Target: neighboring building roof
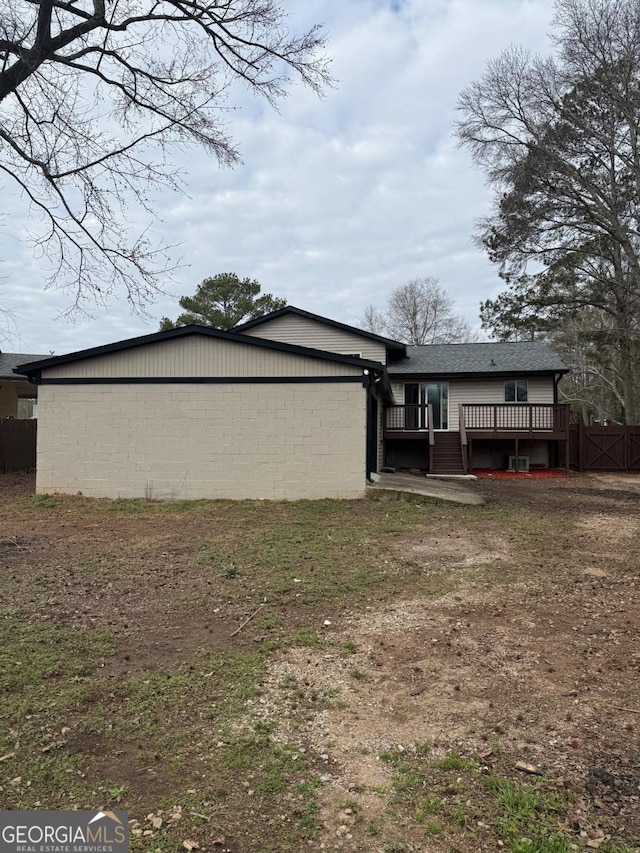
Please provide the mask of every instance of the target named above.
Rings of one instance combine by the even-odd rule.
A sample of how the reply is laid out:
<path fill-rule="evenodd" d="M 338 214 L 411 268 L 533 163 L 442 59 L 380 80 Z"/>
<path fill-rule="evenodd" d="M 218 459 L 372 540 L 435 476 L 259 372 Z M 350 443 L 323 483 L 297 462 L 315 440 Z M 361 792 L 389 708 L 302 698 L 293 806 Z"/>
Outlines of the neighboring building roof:
<path fill-rule="evenodd" d="M 501 375 L 547 373 L 567 373 L 568 369 L 558 356 L 544 343 L 540 341 L 526 342 L 450 344 L 438 344 L 418 346 L 407 346 L 407 357 L 387 365 L 389 376 L 424 374 L 430 376 L 471 375 Z"/>
<path fill-rule="evenodd" d="M 312 358 L 358 366 L 380 372 L 383 367 L 381 363 L 364 359 L 258 338 L 198 325 L 186 325 L 181 327 L 121 341 L 106 345 L 58 356 L 43 358 L 38 355 L 34 361 L 21 363 L 17 366 L 21 373 L 30 376 L 38 376 L 41 371 L 48 368 L 138 347 L 193 335 L 198 335 L 220 339 L 251 346 L 279 351 Z"/>
<path fill-rule="evenodd" d="M 20 365 L 33 362 L 50 357 L 50 355 L 38 354 L 10 353 L 0 352 L 0 379 L 10 379 L 14 380 L 25 379 L 27 378 L 21 374 L 16 374 L 15 368 Z"/>
<path fill-rule="evenodd" d="M 250 321 L 240 324 L 233 329 L 234 332 L 241 333 L 248 329 L 253 328 L 277 318 L 288 315 L 294 315 L 315 321 L 328 326 L 355 334 L 384 344 L 387 348 L 404 352 L 406 346 L 402 343 L 356 327 L 341 323 L 319 315 L 314 314 L 292 306 L 287 306 L 276 311 Z"/>

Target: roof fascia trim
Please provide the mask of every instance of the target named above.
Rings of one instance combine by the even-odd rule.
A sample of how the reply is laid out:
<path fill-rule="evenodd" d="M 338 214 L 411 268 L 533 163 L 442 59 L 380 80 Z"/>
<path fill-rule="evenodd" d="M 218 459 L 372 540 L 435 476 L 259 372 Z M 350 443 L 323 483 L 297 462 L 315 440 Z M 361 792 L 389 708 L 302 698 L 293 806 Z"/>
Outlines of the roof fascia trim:
<path fill-rule="evenodd" d="M 384 366 L 379 362 L 347 356 L 320 350 L 244 335 L 235 332 L 225 331 L 204 326 L 188 325 L 179 328 L 154 333 L 105 345 L 20 365 L 12 370 L 16 374 L 30 376 L 50 368 L 124 351 L 155 343 L 159 343 L 193 335 L 198 335 L 295 355 L 356 366 L 376 371 L 382 370 Z"/>
<path fill-rule="evenodd" d="M 496 378 L 500 379 L 518 377 L 531 378 L 536 376 L 545 377 L 555 377 L 559 374 L 563 375 L 570 372 L 570 369 L 556 370 L 534 370 L 479 372 L 461 372 L 457 373 L 451 372 L 395 372 L 392 367 L 387 367 L 388 376 L 393 380 L 403 379 L 416 380 L 439 379 L 443 380 L 450 379 L 479 379 Z"/>

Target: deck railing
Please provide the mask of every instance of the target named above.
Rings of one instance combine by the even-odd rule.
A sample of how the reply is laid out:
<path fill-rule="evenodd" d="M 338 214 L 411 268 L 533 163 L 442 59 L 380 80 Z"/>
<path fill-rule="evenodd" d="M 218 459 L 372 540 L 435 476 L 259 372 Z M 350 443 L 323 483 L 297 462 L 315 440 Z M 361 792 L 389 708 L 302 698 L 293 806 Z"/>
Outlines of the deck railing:
<path fill-rule="evenodd" d="M 463 404 L 459 404 L 459 427 L 461 451 L 464 473 L 467 473 L 469 464 L 468 451 L 468 441 L 466 431 L 463 409 Z"/>
<path fill-rule="evenodd" d="M 466 432 L 482 432 L 498 434 L 502 432 L 538 433 L 540 432 L 567 433 L 570 417 L 568 404 L 507 404 L 459 404 L 459 421 L 461 434 L 466 440 Z M 433 433 L 433 422 L 429 415 L 429 406 L 425 404 L 391 405 L 385 409 L 385 433 L 413 433 L 424 430 L 426 439 Z"/>
<path fill-rule="evenodd" d="M 564 433 L 568 432 L 569 418 L 569 406 L 565 404 L 528 404 L 507 403 L 503 404 L 463 404 L 461 410 L 466 431 L 507 432 L 545 432 Z"/>
<path fill-rule="evenodd" d="M 407 405 L 398 405 L 388 406 L 385 411 L 385 431 L 412 431 L 423 430 L 428 433 L 429 427 L 429 406 L 426 404 L 409 404 Z"/>

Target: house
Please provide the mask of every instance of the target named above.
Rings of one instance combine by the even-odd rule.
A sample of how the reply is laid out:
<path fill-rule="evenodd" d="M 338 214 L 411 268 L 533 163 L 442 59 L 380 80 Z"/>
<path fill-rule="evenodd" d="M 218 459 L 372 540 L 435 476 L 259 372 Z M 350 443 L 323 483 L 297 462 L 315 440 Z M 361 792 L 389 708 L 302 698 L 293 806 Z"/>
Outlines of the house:
<path fill-rule="evenodd" d="M 16 367 L 21 364 L 38 360 L 46 357 L 42 355 L 0 352 L 0 419 L 7 418 L 30 418 L 35 417 L 36 409 L 37 387 L 30 382 L 27 376 L 16 373 Z"/>
<path fill-rule="evenodd" d="M 558 403 L 558 381 L 569 370 L 543 342 L 453 344 L 409 346 L 289 306 L 274 313 L 238 326 L 235 330 L 244 334 L 369 356 L 384 363 L 394 397 L 394 404 L 384 404 L 383 420 L 378 433 L 378 467 L 411 468 L 437 474 L 463 474 L 474 468 L 545 467 L 558 464 L 561 455 L 567 465 L 569 433 L 569 406 Z"/>
<path fill-rule="evenodd" d="M 36 489 L 38 493 L 61 492 L 107 497 L 281 499 L 333 497 L 348 498 L 362 497 L 366 483 L 367 435 L 376 436 L 377 421 L 372 425 L 372 399 L 393 400 L 383 363 L 371 358 L 327 351 L 198 326 L 187 326 L 22 365 L 17 368 L 38 386 L 39 399 Z"/>
<path fill-rule="evenodd" d="M 563 442 L 568 442 L 568 407 L 557 403 L 557 383 L 567 369 L 542 343 L 479 344 L 414 347 L 289 306 L 226 332 L 200 326 L 187 326 L 18 366 L 39 391 L 37 492 L 55 491 L 109 497 L 196 498 L 361 498 L 368 479 L 385 466 L 419 468 L 430 473 L 462 473 L 472 468 L 555 464 Z"/>

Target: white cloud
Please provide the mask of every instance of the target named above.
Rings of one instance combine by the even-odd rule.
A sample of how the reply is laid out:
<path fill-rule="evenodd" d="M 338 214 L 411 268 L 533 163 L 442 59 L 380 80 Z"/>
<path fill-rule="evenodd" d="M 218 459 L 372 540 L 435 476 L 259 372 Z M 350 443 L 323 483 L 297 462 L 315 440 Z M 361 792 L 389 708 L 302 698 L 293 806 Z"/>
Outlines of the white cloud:
<path fill-rule="evenodd" d="M 297 85 L 278 113 L 242 95 L 242 109 L 231 114 L 232 131 L 240 146 L 244 165 L 224 172 L 200 151 L 175 152 L 176 166 L 186 171 L 188 196 L 158 195 L 156 231 L 170 242 L 182 244 L 176 251 L 190 266 L 179 271 L 173 293 L 192 293 L 201 278 L 227 270 L 259 279 L 265 291 L 287 298 L 290 303 L 347 322 L 356 322 L 367 303 L 383 304 L 389 290 L 415 276 L 438 276 L 468 320 L 476 324 L 479 302 L 499 292 L 500 283 L 485 257 L 472 244 L 473 223 L 487 208 L 489 197 L 480 174 L 473 171 L 468 155 L 456 147 L 453 131 L 457 96 L 463 87 L 481 74 L 487 60 L 514 42 L 545 51 L 552 0 L 351 0 L 287 0 L 298 29 L 318 21 L 325 23 L 338 86 L 321 99 Z M 146 325 L 130 315 L 125 302 L 113 300 L 106 316 L 72 325 L 55 319 L 66 303 L 62 294 L 41 291 L 45 266 L 12 240 L 17 219 L 4 221 L 1 275 L 7 276 L 0 295 L 18 306 L 21 330 L 20 349 L 62 352 L 155 330 L 160 315 L 175 316 L 179 310 L 175 298 L 161 297 L 152 309 L 154 319 Z M 137 214 L 131 224 L 145 227 L 144 215 Z"/>

